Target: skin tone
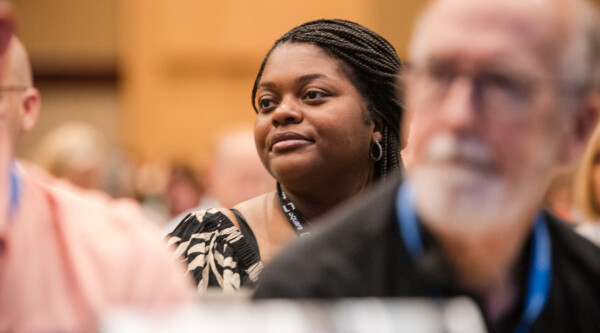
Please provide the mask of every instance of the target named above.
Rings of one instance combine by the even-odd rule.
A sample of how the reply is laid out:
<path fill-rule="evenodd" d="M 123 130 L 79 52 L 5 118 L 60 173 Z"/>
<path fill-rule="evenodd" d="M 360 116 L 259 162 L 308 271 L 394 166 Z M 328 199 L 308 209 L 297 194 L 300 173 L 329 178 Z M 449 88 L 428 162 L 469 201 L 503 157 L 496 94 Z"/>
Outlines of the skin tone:
<path fill-rule="evenodd" d="M 285 193 L 308 221 L 322 214 L 341 202 L 362 190 L 372 180 L 374 164 L 369 155 L 370 144 L 374 139 L 381 140 L 381 134 L 375 130 L 375 125 L 368 115 L 365 101 L 349 79 L 341 63 L 315 46 L 309 44 L 285 43 L 273 50 L 265 67 L 257 93 L 258 116 L 255 125 L 255 141 L 260 158 L 271 175 L 280 182 Z M 263 261 L 267 261 L 285 244 L 296 236 L 280 208 L 274 191 L 236 206 L 247 219 L 257 239 Z"/>
<path fill-rule="evenodd" d="M 576 130 L 594 112 L 587 102 L 566 104 L 555 86 L 545 84 L 544 78 L 558 79 L 561 50 L 565 47 L 573 31 L 571 22 L 562 13 L 567 1 L 552 4 L 528 1 L 497 1 L 443 0 L 435 3 L 430 9 L 412 44 L 410 59 L 412 65 L 433 68 L 450 68 L 459 75 L 443 96 L 428 98 L 428 92 L 415 75 L 407 77 L 407 104 L 411 112 L 410 136 L 411 170 L 428 168 L 442 172 L 464 173 L 471 179 L 489 180 L 495 184 L 502 184 L 514 194 L 522 191 L 527 194 L 517 208 L 513 202 L 505 206 L 493 219 L 498 220 L 483 227 L 479 225 L 453 227 L 454 221 L 445 221 L 444 214 L 429 214 L 426 200 L 417 203 L 417 208 L 424 221 L 442 244 L 446 258 L 454 267 L 459 284 L 475 293 L 481 301 L 486 318 L 492 323 L 500 321 L 518 303 L 521 290 L 519 257 L 544 192 L 532 190 L 526 179 L 533 178 L 543 185 L 548 181 L 552 166 L 567 162 L 582 148 L 591 130 L 590 125 Z M 505 117 L 499 114 L 489 115 L 478 102 L 471 78 L 481 74 L 520 78 L 539 82 L 544 87 L 531 94 L 526 105 L 521 105 L 520 112 Z M 484 165 L 458 159 L 430 160 L 427 153 L 430 143 L 441 134 L 461 138 L 470 137 L 485 146 L 491 157 Z M 558 108 L 570 108 L 572 118 L 558 117 Z M 460 188 L 461 184 L 455 184 L 439 190 L 448 191 L 450 200 L 454 188 Z M 470 232 L 470 227 L 479 229 L 477 233 Z M 457 191 L 453 197 L 459 197 L 461 193 Z M 564 138 L 559 143 L 554 137 Z"/>
<path fill-rule="evenodd" d="M 6 52 L 6 48 L 10 41 L 13 30 L 13 12 L 11 4 L 7 1 L 0 1 L 0 64 L 4 67 L 6 62 L 5 58 Z M 0 123 L 0 188 L 4 189 L 8 188 L 8 181 L 7 177 L 3 176 L 8 174 L 8 168 L 13 152 L 14 147 L 12 147 L 7 124 L 3 119 Z M 7 222 L 5 218 L 8 214 L 8 202 L 7 193 L 4 191 L 0 191 L 0 233 L 4 233 L 7 225 Z M 3 68 L 0 73 L 0 74 L 5 71 Z"/>
<path fill-rule="evenodd" d="M 27 54 L 23 45 L 17 38 L 13 36 L 10 41 L 7 50 L 7 56 L 2 62 L 2 68 L 0 72 L 0 119 L 6 122 L 10 138 L 11 146 L 15 147 L 18 141 L 22 135 L 30 131 L 36 123 L 39 112 L 40 99 L 38 90 L 32 87 L 32 74 Z"/>
<path fill-rule="evenodd" d="M 33 88 L 31 70 L 26 51 L 22 44 L 16 37 L 12 36 L 7 44 L 5 54 L 0 61 L 0 87 L 19 87 L 19 89 L 10 89 L 0 92 L 0 151 L 0 175 L 8 175 L 8 171 L 12 162 L 14 150 L 20 137 L 32 129 L 36 123 L 39 112 L 40 99 L 38 90 Z M 3 17 L 3 5 L 0 1 L 0 39 L 3 32 L 1 30 L 6 26 L 2 24 Z M 0 188 L 8 188 L 7 178 L 2 177 Z M 6 212 L 7 206 L 3 206 L 0 216 L 7 216 Z M 3 197 L 1 202 L 8 202 L 7 198 Z M 3 196 L 9 195 L 6 191 L 2 191 Z"/>

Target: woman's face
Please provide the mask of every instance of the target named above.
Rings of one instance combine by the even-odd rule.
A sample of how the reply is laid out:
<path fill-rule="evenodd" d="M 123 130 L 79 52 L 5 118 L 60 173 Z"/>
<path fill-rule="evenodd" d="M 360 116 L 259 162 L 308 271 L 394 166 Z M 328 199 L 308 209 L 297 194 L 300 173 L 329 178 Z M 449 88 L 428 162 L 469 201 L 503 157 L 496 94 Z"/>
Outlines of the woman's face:
<path fill-rule="evenodd" d="M 343 177 L 338 179 L 354 179 L 345 177 L 371 177 L 373 163 L 368 154 L 374 133 L 374 125 L 368 114 L 365 101 L 343 70 L 340 62 L 312 44 L 284 43 L 273 50 L 265 66 L 257 91 L 255 102 L 259 111 L 255 125 L 255 140 L 258 152 L 263 163 L 272 175 L 285 186 L 288 181 L 304 182 L 335 177 Z"/>

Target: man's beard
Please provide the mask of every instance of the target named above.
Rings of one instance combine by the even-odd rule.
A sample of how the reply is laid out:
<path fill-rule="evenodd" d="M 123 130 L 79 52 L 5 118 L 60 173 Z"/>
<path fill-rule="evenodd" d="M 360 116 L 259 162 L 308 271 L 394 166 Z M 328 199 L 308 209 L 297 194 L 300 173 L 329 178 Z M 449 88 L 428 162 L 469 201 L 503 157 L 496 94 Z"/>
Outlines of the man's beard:
<path fill-rule="evenodd" d="M 502 176 L 497 168 L 493 153 L 486 144 L 474 137 L 460 137 L 444 134 L 433 137 L 426 148 L 426 162 L 414 165 L 409 176 L 413 184 L 416 197 L 417 209 L 424 223 L 433 229 L 448 235 L 455 235 L 461 238 L 476 238 L 516 227 L 526 219 L 533 219 L 536 207 L 540 204 L 549 179 L 553 153 L 550 142 L 546 147 L 541 147 L 529 161 L 520 166 L 519 173 L 511 179 Z"/>

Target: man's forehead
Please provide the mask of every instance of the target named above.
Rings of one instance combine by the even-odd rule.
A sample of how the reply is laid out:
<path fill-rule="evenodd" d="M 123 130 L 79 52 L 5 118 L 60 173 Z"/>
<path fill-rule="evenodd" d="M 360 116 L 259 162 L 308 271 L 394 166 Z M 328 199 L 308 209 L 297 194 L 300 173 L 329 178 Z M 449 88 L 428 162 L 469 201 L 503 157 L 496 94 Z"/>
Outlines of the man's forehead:
<path fill-rule="evenodd" d="M 564 7 L 565 0 L 438 0 L 431 5 L 420 21 L 413 39 L 410 55 L 412 61 L 418 60 L 424 53 L 437 46 L 454 43 L 455 47 L 460 48 L 464 46 L 459 44 L 478 45 L 480 49 L 485 49 L 486 44 L 490 44 L 490 51 L 497 45 L 510 39 L 510 45 L 520 48 L 537 48 L 542 53 L 553 52 L 562 47 L 570 31 L 565 19 L 566 15 L 559 12 L 558 7 Z"/>

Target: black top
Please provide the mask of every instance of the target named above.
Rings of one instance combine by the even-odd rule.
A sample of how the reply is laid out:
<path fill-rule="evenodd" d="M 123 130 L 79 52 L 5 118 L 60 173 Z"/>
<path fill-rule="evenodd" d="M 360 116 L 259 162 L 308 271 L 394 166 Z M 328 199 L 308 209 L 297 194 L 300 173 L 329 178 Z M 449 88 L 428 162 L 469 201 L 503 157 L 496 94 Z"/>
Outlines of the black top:
<path fill-rule="evenodd" d="M 353 199 L 342 209 L 329 216 L 326 228 L 305 241 L 296 243 L 287 248 L 265 268 L 254 295 L 255 298 L 328 298 L 351 297 L 419 297 L 469 295 L 454 285 L 451 271 L 444 262 L 433 237 L 430 233 L 424 232 L 426 252 L 422 260 L 415 262 L 408 253 L 398 230 L 395 209 L 396 198 L 400 179 L 395 179 L 379 186 L 365 196 Z M 531 332 L 600 332 L 600 249 L 574 232 L 570 225 L 547 212 L 546 217 L 551 242 L 552 260 L 551 291 L 546 305 L 531 328 Z M 493 332 L 512 332 L 521 314 L 521 304 L 503 322 L 487 329 Z M 522 251 L 523 258 L 529 258 L 529 241 Z M 528 264 L 529 260 L 520 260 Z"/>

